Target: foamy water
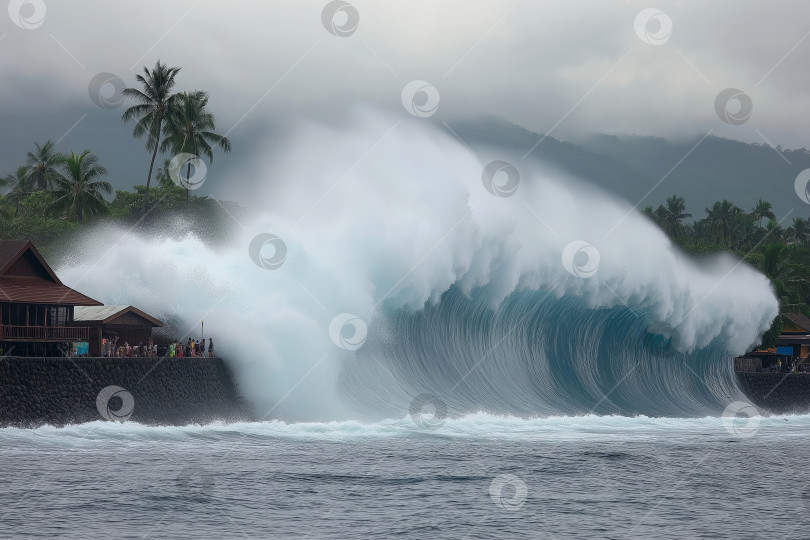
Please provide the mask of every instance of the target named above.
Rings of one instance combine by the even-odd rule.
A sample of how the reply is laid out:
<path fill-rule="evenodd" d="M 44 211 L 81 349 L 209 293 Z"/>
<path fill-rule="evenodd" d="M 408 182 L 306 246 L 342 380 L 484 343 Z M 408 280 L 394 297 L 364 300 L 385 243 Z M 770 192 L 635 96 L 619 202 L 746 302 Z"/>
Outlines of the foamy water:
<path fill-rule="evenodd" d="M 736 396 L 726 368 L 730 355 L 739 354 L 755 343 L 777 313 L 777 303 L 765 276 L 724 256 L 698 265 L 677 252 L 662 233 L 637 212 L 584 184 L 526 161 L 517 163 L 521 181 L 513 197 L 496 197 L 481 183 L 485 163 L 448 135 L 421 124 L 363 112 L 352 128 L 303 125 L 284 149 L 253 164 L 249 205 L 258 212 L 236 233 L 227 247 L 214 249 L 198 237 L 144 236 L 114 228 L 97 231 L 73 252 L 99 255 L 61 261 L 57 270 L 67 284 L 109 304 L 134 304 L 164 320 L 176 321 L 177 333 L 198 337 L 201 319 L 220 352 L 236 370 L 239 385 L 262 418 L 317 421 L 402 417 L 414 397 L 428 391 L 462 414 L 481 410 L 525 416 L 588 413 L 636 363 L 649 367 L 628 379 L 626 401 L 641 404 L 637 410 L 618 402 L 604 413 L 695 415 L 721 410 L 718 400 Z M 662 334 L 677 352 L 692 355 L 691 366 L 706 380 L 711 398 L 692 388 L 678 387 L 665 400 L 687 404 L 657 408 L 653 403 L 662 387 L 675 386 L 686 372 L 666 373 L 673 369 L 631 343 L 611 343 L 611 336 L 630 335 L 637 340 L 645 333 Z M 270 233 L 283 240 L 287 255 L 278 269 L 263 269 L 252 260 L 248 247 L 257 235 Z M 336 317 L 353 314 L 369 332 L 362 348 L 342 347 L 329 330 Z M 517 379 L 553 380 L 561 371 L 554 362 L 577 366 L 574 373 L 541 389 L 510 388 Z M 555 323 L 568 318 L 571 344 L 562 346 Z M 452 291 L 471 302 L 457 301 L 442 312 L 442 299 Z M 565 248 L 591 244 L 574 259 Z M 572 274 L 591 273 L 595 250 L 599 267 L 587 279 Z M 446 320 L 451 321 L 441 335 L 430 335 Z M 272 260 L 274 249 L 267 244 L 263 255 Z M 241 178 L 228 179 L 238 193 Z M 544 346 L 528 350 L 529 339 Z M 438 304 L 438 316 L 425 310 Z M 564 399 L 577 395 L 569 408 Z M 430 351 L 417 351 L 429 341 Z"/>

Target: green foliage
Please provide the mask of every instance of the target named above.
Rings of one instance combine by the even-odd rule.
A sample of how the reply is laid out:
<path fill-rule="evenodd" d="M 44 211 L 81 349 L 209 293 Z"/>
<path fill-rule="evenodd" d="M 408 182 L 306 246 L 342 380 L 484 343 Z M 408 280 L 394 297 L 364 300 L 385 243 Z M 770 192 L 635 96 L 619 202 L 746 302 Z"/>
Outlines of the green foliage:
<path fill-rule="evenodd" d="M 100 222 L 111 222 L 129 228 L 138 227 L 142 233 L 183 235 L 193 232 L 213 243 L 226 242 L 230 232 L 242 217 L 244 210 L 234 203 L 194 195 L 172 182 L 169 158 L 154 171 L 157 187 L 150 185 L 158 151 L 186 152 L 213 158 L 213 145 L 228 153 L 232 145 L 227 138 L 215 133 L 214 115 L 207 110 L 209 95 L 202 91 L 174 93 L 175 79 L 180 70 L 158 61 L 151 70 L 146 68 L 136 78 L 140 88 L 125 88 L 123 95 L 137 102 L 123 112 L 122 121 L 135 121 L 133 136 L 144 139 L 152 158 L 146 185 L 135 185 L 132 190 L 118 190 L 110 203 L 105 196 L 113 194 L 111 184 L 102 179 L 108 174 L 95 155 L 89 152 L 63 154 L 56 152 L 55 143 L 50 140 L 43 144 L 35 143 L 33 151 L 27 153 L 24 166 L 0 179 L 0 190 L 6 191 L 0 198 L 0 239 L 33 239 L 44 253 L 62 250 L 70 237 Z"/>
<path fill-rule="evenodd" d="M 164 123 L 174 108 L 174 103 L 178 98 L 178 94 L 173 94 L 172 90 L 176 83 L 175 79 L 181 69 L 176 67 L 169 67 L 158 60 L 151 71 L 144 66 L 144 75 L 137 75 L 136 80 L 141 84 L 141 89 L 133 88 L 127 88 L 121 93 L 126 97 L 136 100 L 138 103 L 126 109 L 121 117 L 124 122 L 137 120 L 132 133 L 135 138 L 146 136 L 146 148 L 152 154 L 141 211 L 145 214 L 148 203 L 148 196 L 154 164 L 160 144 Z"/>
<path fill-rule="evenodd" d="M 43 146 L 35 142 L 35 151 L 27 153 L 25 167 L 27 168 L 32 184 L 37 190 L 46 191 L 52 187 L 59 174 L 56 170 L 60 157 L 55 148 L 55 143 L 49 139 Z"/>
<path fill-rule="evenodd" d="M 780 306 L 780 313 L 797 312 L 805 313 L 810 312 L 810 231 L 810 220 L 800 217 L 794 218 L 791 226 L 785 229 L 775 222 L 771 204 L 761 199 L 754 205 L 751 213 L 747 213 L 727 200 L 719 201 L 706 209 L 706 216 L 691 223 L 678 226 L 680 222 L 675 216 L 683 200 L 674 196 L 667 201 L 669 208 L 662 206 L 655 210 L 650 207 L 645 208 L 645 214 L 660 227 L 683 251 L 694 256 L 709 256 L 724 253 L 731 253 L 745 261 L 768 277 Z M 764 339 L 763 345 L 775 344 L 782 327 L 782 320 L 778 317 Z M 764 227 L 761 222 L 765 219 L 770 219 Z"/>
<path fill-rule="evenodd" d="M 784 327 L 783 317 L 777 316 L 774 320 L 771 327 L 763 336 L 762 342 L 758 349 L 767 349 L 776 347 L 781 333 Z"/>
<path fill-rule="evenodd" d="M 107 205 L 104 194 L 112 194 L 112 186 L 107 182 L 99 179 L 107 174 L 107 170 L 98 163 L 98 158 L 86 149 L 82 154 L 78 155 L 72 152 L 70 156 L 59 155 L 58 164 L 62 167 L 64 175 L 55 176 L 54 183 L 53 199 L 48 211 L 52 213 L 60 214 L 75 215 L 78 222 L 82 222 L 85 213 L 91 215 L 106 213 Z"/>
<path fill-rule="evenodd" d="M 39 244 L 46 244 L 56 239 L 64 238 L 78 227 L 77 223 L 69 221 L 61 217 L 53 217 L 46 212 L 53 202 L 53 196 L 50 192 L 38 191 L 27 196 L 20 204 L 18 213 L 15 218 L 12 211 L 0 214 L 0 239 L 30 239 Z M 6 198 L 1 202 L 6 203 Z"/>

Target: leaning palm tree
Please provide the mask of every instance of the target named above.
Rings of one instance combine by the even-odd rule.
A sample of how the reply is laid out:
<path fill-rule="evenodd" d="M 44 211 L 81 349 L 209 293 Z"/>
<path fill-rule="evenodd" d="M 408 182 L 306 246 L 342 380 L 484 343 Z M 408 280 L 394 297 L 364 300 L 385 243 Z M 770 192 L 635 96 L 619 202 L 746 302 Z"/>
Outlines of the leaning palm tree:
<path fill-rule="evenodd" d="M 136 75 L 136 80 L 140 83 L 143 89 L 127 88 L 122 91 L 123 96 L 136 99 L 139 103 L 128 108 L 122 115 L 122 120 L 126 122 L 137 118 L 133 132 L 133 136 L 137 138 L 146 136 L 146 147 L 152 154 L 142 208 L 142 214 L 146 212 L 150 184 L 155 160 L 160 144 L 164 123 L 169 115 L 172 104 L 176 97 L 171 91 L 175 84 L 175 79 L 181 68 L 168 67 L 158 60 L 154 67 L 151 71 L 144 67 L 144 75 Z"/>
<path fill-rule="evenodd" d="M 760 198 L 756 203 L 754 207 L 751 212 L 761 229 L 762 225 L 762 220 L 766 218 L 773 220 L 775 220 L 775 215 L 771 203 Z"/>
<path fill-rule="evenodd" d="M 56 168 L 59 155 L 55 150 L 55 143 L 49 140 L 43 146 L 35 142 L 35 152 L 27 152 L 26 164 L 29 169 L 29 174 L 33 177 L 37 190 L 45 191 L 52 187 L 55 178 L 58 174 Z"/>
<path fill-rule="evenodd" d="M 64 173 L 55 179 L 54 200 L 51 204 L 50 208 L 54 213 L 75 215 L 77 221 L 81 223 L 85 213 L 92 215 L 106 212 L 107 203 L 103 195 L 112 193 L 112 187 L 110 183 L 99 179 L 107 174 L 107 170 L 102 166 L 98 164 L 98 157 L 85 150 L 82 154 L 78 155 L 72 152 L 70 156 L 60 155 L 59 162 Z"/>
<path fill-rule="evenodd" d="M 209 162 L 213 161 L 213 145 L 217 146 L 226 153 L 230 152 L 231 144 L 228 138 L 214 132 L 215 126 L 215 119 L 213 114 L 207 110 L 209 98 L 207 93 L 200 91 L 180 93 L 173 104 L 171 113 L 168 117 L 164 130 L 165 137 L 161 147 L 161 151 L 170 150 L 176 154 L 185 152 L 198 156 L 203 155 L 207 157 Z M 191 162 L 188 162 L 187 178 L 191 176 Z M 187 203 L 189 196 L 189 187 L 186 186 Z"/>
<path fill-rule="evenodd" d="M 18 216 L 20 207 L 27 196 L 31 194 L 33 190 L 33 179 L 26 166 L 20 166 L 14 174 L 7 175 L 0 183 L 12 186 L 5 199 L 8 203 L 13 205 L 15 210 L 14 217 Z"/>

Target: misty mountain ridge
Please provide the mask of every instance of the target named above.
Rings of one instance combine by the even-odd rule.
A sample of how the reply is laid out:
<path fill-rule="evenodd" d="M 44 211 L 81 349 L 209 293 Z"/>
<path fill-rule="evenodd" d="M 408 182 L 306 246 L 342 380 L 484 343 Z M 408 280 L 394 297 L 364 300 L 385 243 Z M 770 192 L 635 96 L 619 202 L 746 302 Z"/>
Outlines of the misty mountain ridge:
<path fill-rule="evenodd" d="M 787 227 L 794 217 L 808 217 L 810 207 L 799 198 L 794 189 L 795 178 L 801 171 L 810 167 L 810 151 L 804 148 L 791 150 L 778 147 L 779 152 L 767 144 L 753 144 L 712 136 L 698 135 L 680 140 L 671 140 L 653 136 L 596 134 L 585 136 L 574 142 L 568 142 L 533 132 L 500 118 L 489 117 L 481 119 L 448 124 L 461 140 L 485 159 L 504 159 L 519 168 L 525 155 L 531 150 L 527 157 L 579 177 L 626 201 L 642 210 L 646 206 L 656 207 L 674 194 L 684 197 L 688 211 L 696 218 L 704 217 L 706 208 L 723 199 L 727 199 L 746 211 L 750 211 L 759 198 L 771 202 L 778 221 L 791 212 L 782 225 Z"/>

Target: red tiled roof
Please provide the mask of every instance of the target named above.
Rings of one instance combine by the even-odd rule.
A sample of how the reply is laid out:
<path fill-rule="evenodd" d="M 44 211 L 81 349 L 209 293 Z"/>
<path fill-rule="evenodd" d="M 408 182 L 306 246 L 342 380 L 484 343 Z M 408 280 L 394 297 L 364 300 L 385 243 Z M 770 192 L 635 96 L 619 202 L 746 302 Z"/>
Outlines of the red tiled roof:
<path fill-rule="evenodd" d="M 82 294 L 70 288 L 60 284 L 37 278 L 15 277 L 0 277 L 0 302 L 8 302 L 65 305 L 98 306 L 103 304 Z"/>

